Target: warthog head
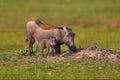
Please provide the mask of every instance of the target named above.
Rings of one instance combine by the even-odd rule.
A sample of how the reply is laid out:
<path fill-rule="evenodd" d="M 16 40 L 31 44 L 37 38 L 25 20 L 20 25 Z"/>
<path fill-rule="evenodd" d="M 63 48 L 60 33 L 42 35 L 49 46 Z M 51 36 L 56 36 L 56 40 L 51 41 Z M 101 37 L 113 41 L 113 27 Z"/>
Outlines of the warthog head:
<path fill-rule="evenodd" d="M 68 46 L 70 51 L 75 52 L 76 52 L 76 47 L 74 43 L 75 32 L 74 34 L 71 29 L 64 27 L 63 30 L 65 31 L 65 35 L 63 39 L 63 42 Z"/>
<path fill-rule="evenodd" d="M 52 36 L 51 36 L 49 40 L 50 44 L 50 45 L 55 46 L 57 43 L 56 38 Z"/>

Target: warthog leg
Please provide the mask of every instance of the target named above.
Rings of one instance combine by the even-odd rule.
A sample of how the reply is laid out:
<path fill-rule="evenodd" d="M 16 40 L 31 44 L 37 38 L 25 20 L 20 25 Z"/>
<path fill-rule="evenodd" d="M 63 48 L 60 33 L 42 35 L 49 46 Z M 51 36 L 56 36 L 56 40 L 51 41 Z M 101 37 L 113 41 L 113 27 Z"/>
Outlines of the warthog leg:
<path fill-rule="evenodd" d="M 46 54 L 47 56 L 50 52 L 50 47 L 47 47 L 47 54 Z"/>
<path fill-rule="evenodd" d="M 45 48 L 43 47 L 41 47 L 40 50 L 41 52 L 40 53 L 43 57 L 43 53 Z"/>
<path fill-rule="evenodd" d="M 55 45 L 54 50 L 55 48 L 56 53 L 61 54 L 61 49 L 60 44 L 56 44 L 58 45 Z"/>
<path fill-rule="evenodd" d="M 48 47 L 47 50 L 47 54 L 46 54 L 48 57 L 48 54 L 52 54 L 54 57 L 55 49 L 52 47 Z"/>
<path fill-rule="evenodd" d="M 53 57 L 55 53 L 55 50 L 53 46 L 52 48 L 52 53 Z"/>
<path fill-rule="evenodd" d="M 35 39 L 31 37 L 28 37 L 28 47 L 29 55 L 34 55 L 33 48 L 33 44 L 35 43 Z"/>

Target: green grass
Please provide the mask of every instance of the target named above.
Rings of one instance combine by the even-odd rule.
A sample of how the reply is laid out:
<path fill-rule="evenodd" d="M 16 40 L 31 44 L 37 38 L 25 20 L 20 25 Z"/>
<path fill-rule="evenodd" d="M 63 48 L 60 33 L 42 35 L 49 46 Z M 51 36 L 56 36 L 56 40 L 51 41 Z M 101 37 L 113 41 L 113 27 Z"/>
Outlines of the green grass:
<path fill-rule="evenodd" d="M 120 52 L 120 37 L 119 39 L 120 33 L 120 29 L 119 31 L 120 23 L 119 25 L 120 19 L 120 4 L 119 6 L 120 1 L 118 0 L 0 0 L 0 79 L 120 79 L 120 69 L 119 71 L 120 63 L 118 62 L 110 62 L 86 59 L 79 62 L 80 61 L 74 61 L 70 60 L 58 62 L 50 62 L 46 61 L 44 57 L 38 56 L 22 56 L 17 53 L 25 52 L 27 45 L 25 41 L 26 37 L 26 34 L 25 25 L 28 20 L 34 19 L 38 19 L 42 21 L 46 24 L 55 26 L 56 25 L 65 25 L 70 26 L 75 33 L 76 33 L 75 42 L 76 46 L 79 47 L 86 47 L 90 45 L 91 44 L 95 44 L 100 48 L 109 49 L 115 51 Z M 65 45 L 61 47 L 63 51 L 68 49 Z M 36 44 L 35 47 L 37 46 L 38 48 L 38 44 Z M 36 51 L 36 47 L 35 50 L 33 51 Z"/>
<path fill-rule="evenodd" d="M 58 62 L 50 62 L 46 61 L 41 57 L 35 56 L 31 57 L 27 56 L 22 56 L 24 57 L 18 56 L 20 57 L 14 56 L 10 57 L 8 56 L 4 61 L 2 57 L 3 62 L 0 65 L 1 65 L 0 68 L 1 69 L 0 76 L 1 79 L 119 79 L 120 77 L 119 72 L 120 72 L 119 68 L 120 66 L 119 62 L 110 62 L 94 60 L 84 59 L 81 61 L 74 61 L 70 60 Z"/>
<path fill-rule="evenodd" d="M 120 49 L 118 44 L 120 44 L 119 41 L 120 40 L 119 35 L 119 31 L 120 33 L 119 28 L 89 28 L 83 29 L 85 28 L 79 28 L 79 31 L 77 31 L 77 27 L 75 28 L 76 34 L 76 39 L 75 37 L 76 41 L 76 44 L 77 46 L 86 47 L 90 45 L 91 44 L 96 44 L 97 46 L 97 47 L 105 49 L 110 49 L 115 51 Z"/>

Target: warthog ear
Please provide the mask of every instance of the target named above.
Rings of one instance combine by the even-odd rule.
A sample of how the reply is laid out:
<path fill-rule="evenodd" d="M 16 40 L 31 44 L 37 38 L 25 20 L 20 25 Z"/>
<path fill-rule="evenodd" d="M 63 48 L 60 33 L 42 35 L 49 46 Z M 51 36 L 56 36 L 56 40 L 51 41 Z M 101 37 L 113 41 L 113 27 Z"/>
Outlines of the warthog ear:
<path fill-rule="evenodd" d="M 66 27 L 63 27 L 63 29 L 66 33 L 67 30 Z"/>
<path fill-rule="evenodd" d="M 67 27 L 63 27 L 63 30 L 66 32 L 65 37 L 67 37 L 69 33 L 67 29 Z"/>
<path fill-rule="evenodd" d="M 63 29 L 67 34 L 68 32 L 66 27 L 63 27 Z"/>
<path fill-rule="evenodd" d="M 63 27 L 63 30 L 66 32 L 64 37 L 63 40 L 64 41 L 65 41 L 67 36 L 68 36 L 69 32 L 68 32 L 66 27 Z"/>

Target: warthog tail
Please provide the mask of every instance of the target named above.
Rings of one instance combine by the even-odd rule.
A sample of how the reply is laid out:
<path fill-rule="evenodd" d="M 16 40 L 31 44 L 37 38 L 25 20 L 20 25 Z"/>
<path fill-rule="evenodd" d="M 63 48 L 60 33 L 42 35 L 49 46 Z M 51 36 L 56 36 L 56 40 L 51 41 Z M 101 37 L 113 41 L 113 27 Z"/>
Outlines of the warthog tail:
<path fill-rule="evenodd" d="M 25 41 L 28 42 L 28 38 L 27 37 Z"/>

